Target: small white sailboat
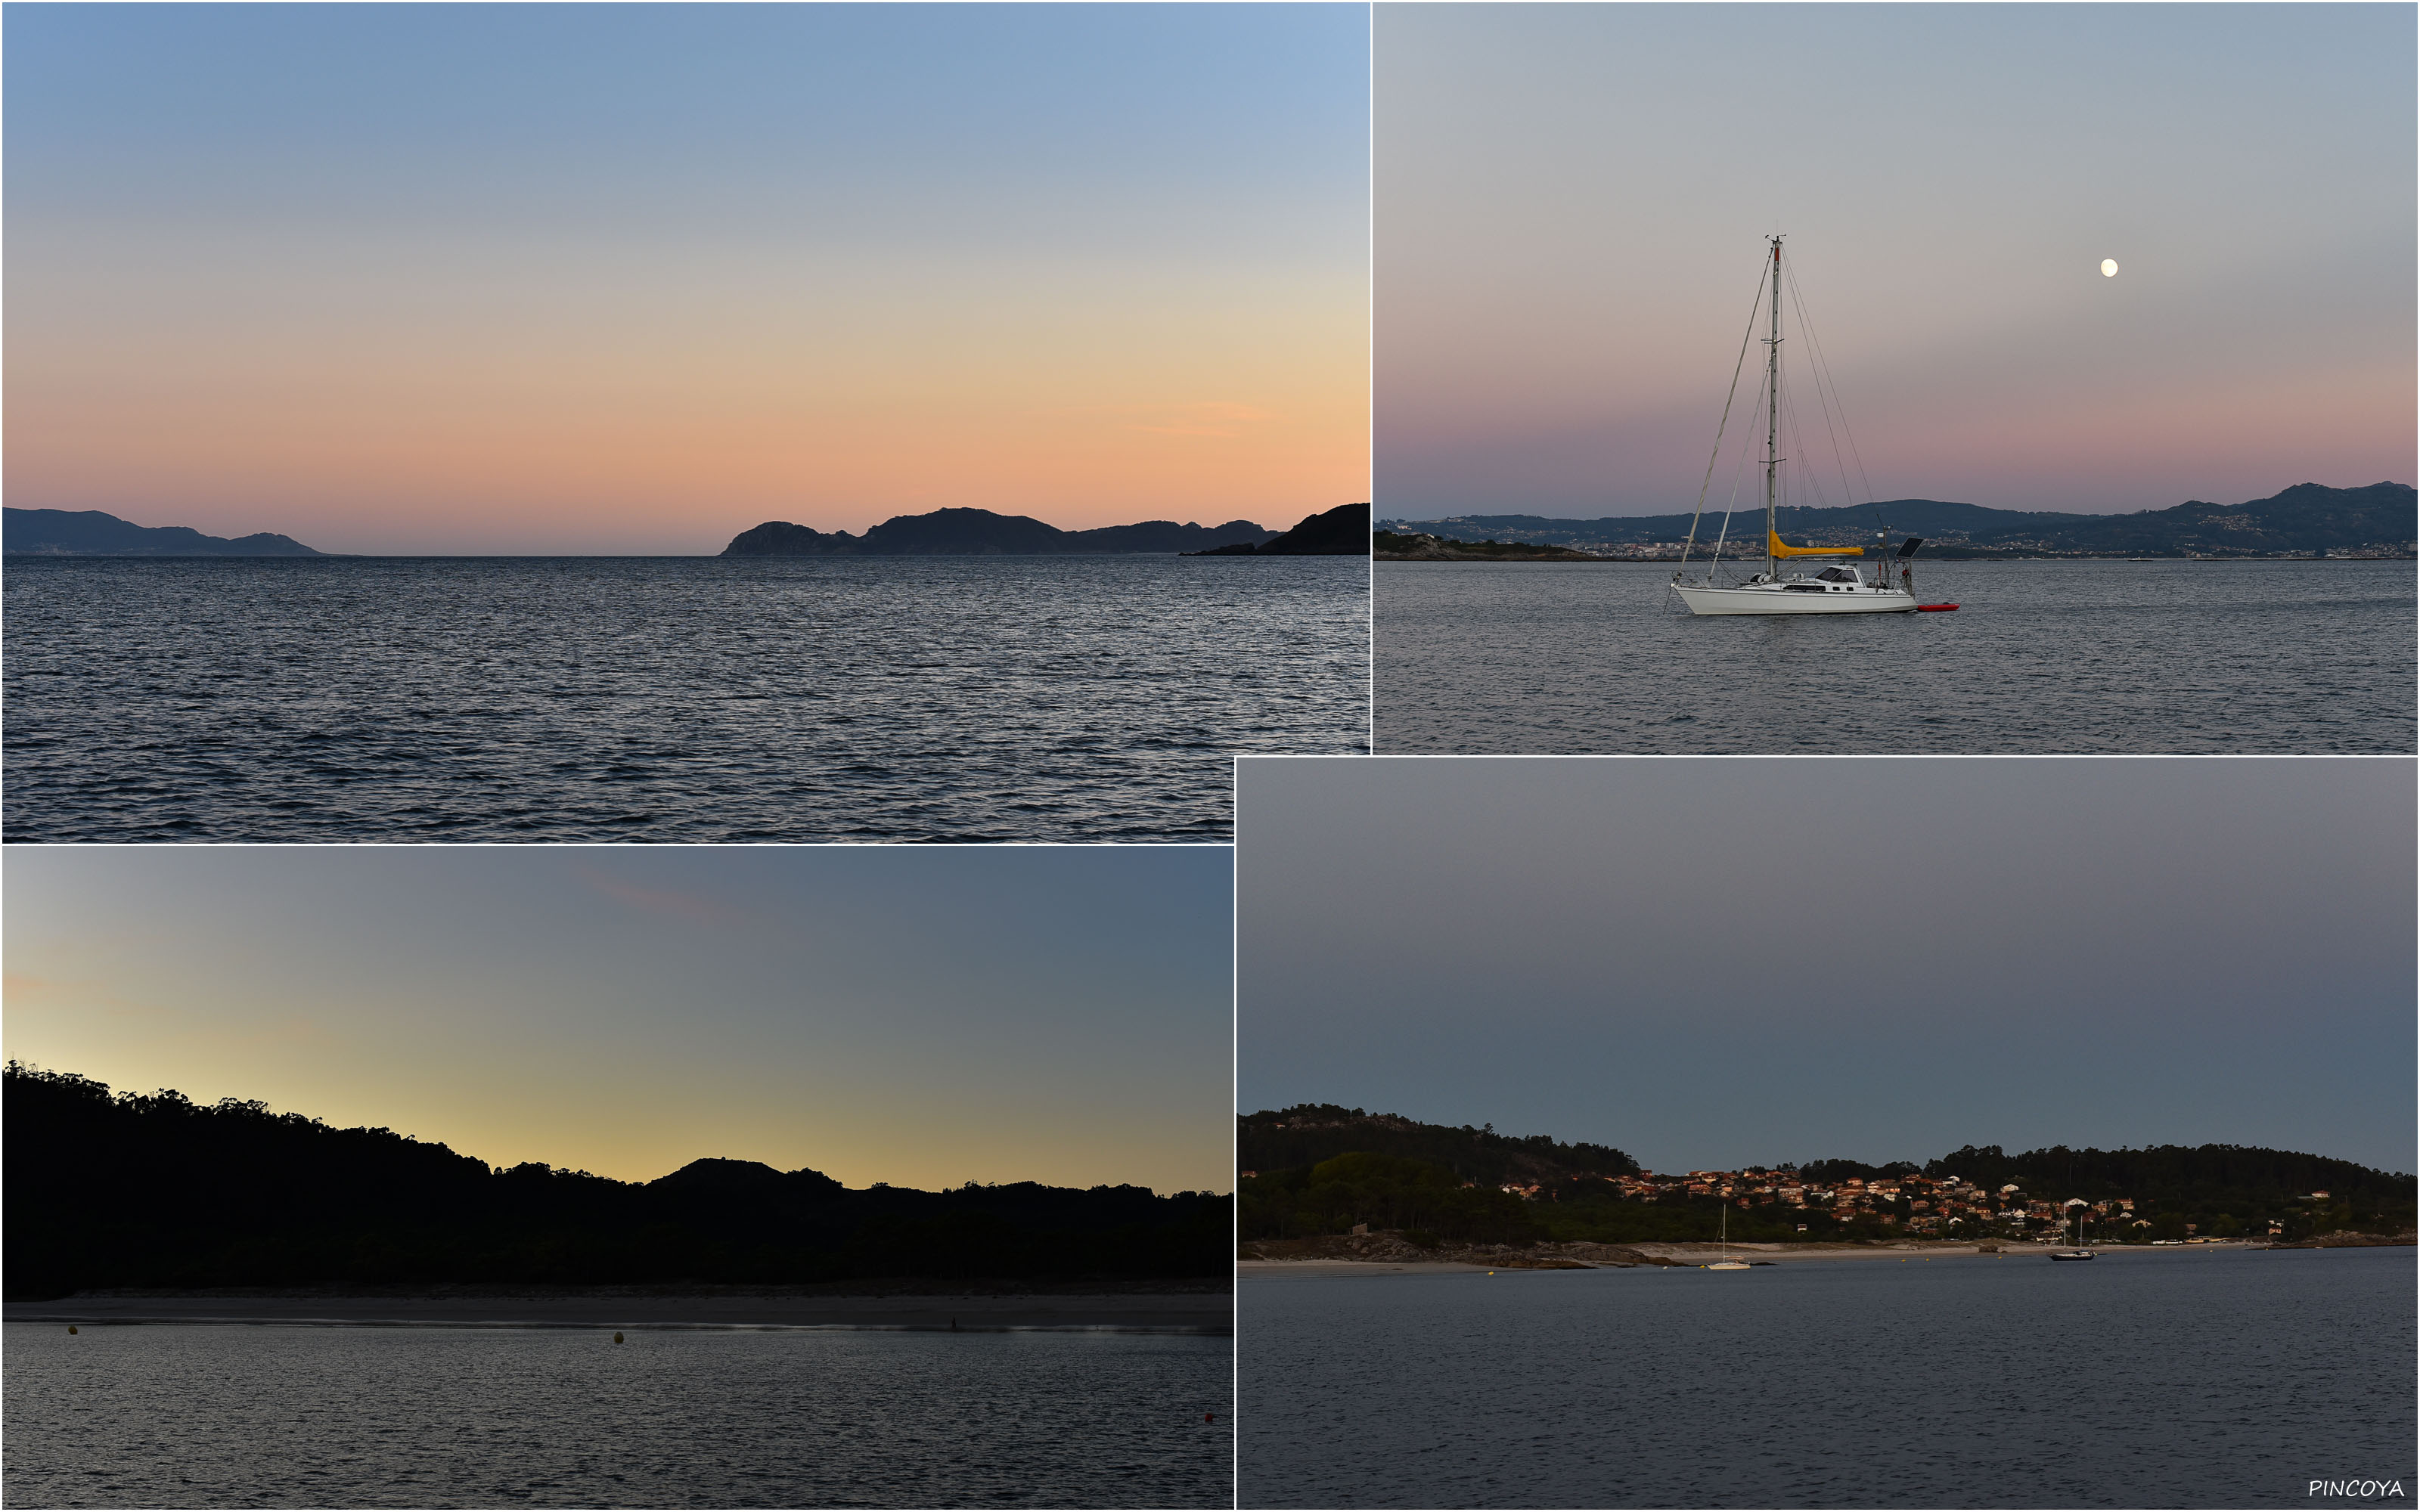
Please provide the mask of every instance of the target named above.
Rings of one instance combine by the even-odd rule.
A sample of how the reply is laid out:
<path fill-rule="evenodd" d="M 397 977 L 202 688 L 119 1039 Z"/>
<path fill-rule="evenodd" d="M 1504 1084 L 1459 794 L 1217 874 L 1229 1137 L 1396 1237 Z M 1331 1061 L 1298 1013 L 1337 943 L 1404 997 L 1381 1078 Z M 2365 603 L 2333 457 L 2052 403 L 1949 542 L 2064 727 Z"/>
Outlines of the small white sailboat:
<path fill-rule="evenodd" d="M 1726 509 L 1723 531 L 1700 577 L 1690 577 L 1688 560 L 1698 549 L 1699 528 L 1731 403 L 1728 400 L 1682 561 L 1669 587 L 1693 615 L 1911 612 L 1920 609 L 1955 609 L 1955 604 L 1919 605 L 1914 593 L 1911 563 L 1922 538 L 1906 538 L 1898 549 L 1899 582 L 1889 580 L 1890 561 L 1880 562 L 1869 579 L 1852 565 L 1834 561 L 1810 575 L 1785 566 L 1802 558 L 1834 559 L 1865 556 L 1865 547 L 1798 547 L 1782 542 L 1776 518 L 1782 490 L 1778 440 L 1782 411 L 1781 321 L 1782 237 L 1775 235 L 1758 301 L 1769 306 L 1771 322 L 1764 394 L 1767 416 L 1763 569 L 1741 580 L 1723 582 L 1715 579 L 1729 533 L 1730 510 Z M 1735 370 L 1731 399 L 1736 397 L 1739 373 Z M 1877 550 L 1888 549 L 1887 533 Z"/>
<path fill-rule="evenodd" d="M 1722 1210 L 1722 1218 L 1718 1242 L 1722 1249 L 1721 1258 L 1703 1267 L 1711 1271 L 1743 1271 L 1752 1268 L 1750 1263 L 1734 1258 L 1728 1250 L 1727 1223 L 1730 1199 L 1724 1198 Z"/>
<path fill-rule="evenodd" d="M 2050 1258 L 2055 1261 L 2072 1261 L 2090 1260 L 2097 1257 L 2097 1253 L 2083 1246 L 2083 1233 L 2085 1206 L 2080 1199 L 2072 1199 L 2068 1208 L 2074 1219 L 2074 1237 L 2072 1248 L 2051 1251 Z"/>

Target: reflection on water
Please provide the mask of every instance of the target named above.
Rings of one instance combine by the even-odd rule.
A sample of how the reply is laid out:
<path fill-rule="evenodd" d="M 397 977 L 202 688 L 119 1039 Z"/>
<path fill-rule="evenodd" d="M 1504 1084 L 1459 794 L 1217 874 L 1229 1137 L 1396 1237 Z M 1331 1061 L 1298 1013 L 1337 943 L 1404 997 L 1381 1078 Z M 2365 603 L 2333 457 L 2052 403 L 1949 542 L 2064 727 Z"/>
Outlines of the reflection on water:
<path fill-rule="evenodd" d="M 1229 1506 L 1233 1504 L 1229 1340 L 1120 1335 L 635 1332 L 617 1347 L 607 1331 L 206 1326 L 7 1325 L 1 1473 L 8 1504 L 53 1506 Z"/>
<path fill-rule="evenodd" d="M 1347 558 L 1140 557 L 147 561 L 11 559 L 7 573 L 7 839 L 18 841 L 1226 841 L 1233 833 L 1231 761 L 1239 752 L 1337 753 L 1367 749 L 1369 563 Z"/>
<path fill-rule="evenodd" d="M 2039 1254 L 1993 1258 L 1792 1260 L 1739 1273 L 1663 1268 L 1321 1280 L 1246 1278 L 1238 1287 L 1240 1493 L 1244 1506 L 1587 1507 L 2269 1507 L 2304 1504 L 2309 1480 L 2365 1476 L 2399 1480 L 2407 1495 L 2363 1504 L 2411 1505 L 2414 1487 L 2414 1251 L 2383 1249 L 2107 1254 L 2090 1265 L 2054 1264 Z"/>
<path fill-rule="evenodd" d="M 2409 753 L 2414 749 L 2413 563 L 1919 563 L 1919 599 L 1961 602 L 1957 613 L 1714 618 L 1675 614 L 1667 601 L 1670 564 L 1379 563 L 1376 581 L 1376 748 L 1386 752 L 1658 753 L 1943 752 Z"/>

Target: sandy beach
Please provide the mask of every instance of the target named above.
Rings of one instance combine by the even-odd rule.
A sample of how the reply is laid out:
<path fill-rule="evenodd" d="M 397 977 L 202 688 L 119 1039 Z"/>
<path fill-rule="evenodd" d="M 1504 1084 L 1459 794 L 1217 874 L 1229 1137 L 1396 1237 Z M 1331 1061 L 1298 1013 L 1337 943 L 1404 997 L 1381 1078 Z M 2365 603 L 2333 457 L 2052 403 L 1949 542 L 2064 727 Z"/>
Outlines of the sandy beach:
<path fill-rule="evenodd" d="M 721 1329 L 842 1329 L 985 1332 L 1022 1331 L 1096 1331 L 1225 1335 L 1233 1333 L 1233 1294 L 1221 1290 L 979 1294 L 924 1291 L 858 1295 L 791 1293 L 694 1295 L 552 1291 L 377 1295 L 295 1294 L 192 1295 L 86 1295 L 0 1306 L 0 1321 L 87 1325 L 237 1323 L 318 1326 L 609 1328 L 629 1331 Z"/>

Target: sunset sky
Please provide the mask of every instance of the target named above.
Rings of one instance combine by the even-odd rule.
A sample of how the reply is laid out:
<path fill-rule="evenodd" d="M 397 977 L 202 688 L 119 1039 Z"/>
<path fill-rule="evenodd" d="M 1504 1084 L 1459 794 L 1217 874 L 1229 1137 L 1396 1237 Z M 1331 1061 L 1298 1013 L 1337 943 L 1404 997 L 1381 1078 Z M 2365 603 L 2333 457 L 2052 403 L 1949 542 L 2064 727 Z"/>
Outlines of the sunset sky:
<path fill-rule="evenodd" d="M 326 551 L 418 553 L 710 552 L 764 519 L 860 531 L 895 514 L 975 505 L 1076 528 L 1157 518 L 1284 526 L 1368 493 L 1368 10 L 1339 6 L 16 6 L 6 15 L 8 501 L 237 534 L 276 530 Z"/>
<path fill-rule="evenodd" d="M 1772 231 L 1782 231 L 1877 498 L 1931 498 L 2005 508 L 2111 512 L 2264 498 L 2299 482 L 2348 486 L 2414 479 L 2414 8 L 2404 5 L 1381 5 L 1375 23 L 1376 465 L 1379 515 L 1415 519 L 1472 511 L 1585 517 L 1687 510 L 1696 499 Z"/>
<path fill-rule="evenodd" d="M 386 1126 L 503 1166 L 532 1161 L 644 1181 L 709 1155 L 822 1170 L 850 1185 L 954 1186 L 970 1180 L 1231 1191 L 1230 851 L 1219 847 L 13 848 L 6 872 L 7 1055 L 137 1092 L 171 1087 L 200 1102 L 254 1098 L 340 1126 Z"/>
<path fill-rule="evenodd" d="M 1658 1172 L 1829 1158 L 1926 1161 L 1962 1147 L 2238 1143 L 2306 1151 L 2408 1172 L 2415 1170 L 2413 770 L 2409 759 L 1246 759 L 1239 774 L 1238 1097 L 1245 1112 L 1312 1101 L 1617 1146 Z"/>

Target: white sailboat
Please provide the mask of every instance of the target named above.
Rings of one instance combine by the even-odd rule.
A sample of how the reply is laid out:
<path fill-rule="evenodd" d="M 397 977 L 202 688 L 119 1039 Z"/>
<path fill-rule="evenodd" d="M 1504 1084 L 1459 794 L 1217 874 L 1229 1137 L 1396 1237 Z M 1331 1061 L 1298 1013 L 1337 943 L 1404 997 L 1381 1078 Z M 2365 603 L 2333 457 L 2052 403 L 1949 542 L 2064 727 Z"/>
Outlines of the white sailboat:
<path fill-rule="evenodd" d="M 1764 394 L 1767 412 L 1765 550 L 1763 570 L 1740 581 L 1717 582 L 1715 575 L 1728 537 L 1730 512 L 1726 511 L 1723 533 L 1700 578 L 1691 579 L 1687 563 L 1698 548 L 1698 530 L 1704 512 L 1705 487 L 1703 484 L 1682 564 L 1669 586 L 1693 615 L 1908 612 L 1922 609 L 1955 609 L 1954 605 L 1919 606 L 1914 593 L 1910 562 L 1922 538 L 1908 538 L 1899 548 L 1900 582 L 1889 581 L 1889 562 L 1879 563 L 1870 580 L 1851 565 L 1834 562 L 1810 575 L 1784 568 L 1799 559 L 1863 557 L 1865 547 L 1797 547 L 1783 543 L 1776 530 L 1782 459 L 1779 453 L 1782 251 L 1783 238 L 1773 236 L 1759 301 L 1769 304 L 1771 323 Z M 1714 458 L 1720 455 L 1723 440 L 1718 426 Z M 1711 458 L 1706 480 L 1710 485 L 1715 461 Z M 1732 397 L 1736 396 L 1738 375 L 1735 370 Z"/>
<path fill-rule="evenodd" d="M 2074 1219 L 2074 1236 L 2073 1246 L 2068 1249 L 2052 1251 L 2049 1257 L 2055 1261 L 2072 1261 L 2090 1260 L 2097 1257 L 2097 1253 L 2083 1246 L 2082 1234 L 2086 1206 L 2081 1199 L 2071 1199 L 2067 1207 Z"/>
<path fill-rule="evenodd" d="M 1730 1199 L 1726 1196 L 1723 1200 L 1721 1224 L 1718 1242 L 1721 1247 L 1721 1257 L 1703 1268 L 1714 1271 L 1744 1271 L 1751 1268 L 1750 1263 L 1734 1258 L 1728 1250 L 1727 1223 Z"/>

